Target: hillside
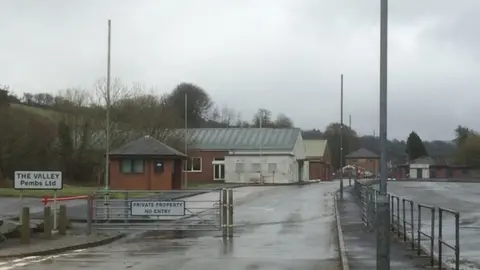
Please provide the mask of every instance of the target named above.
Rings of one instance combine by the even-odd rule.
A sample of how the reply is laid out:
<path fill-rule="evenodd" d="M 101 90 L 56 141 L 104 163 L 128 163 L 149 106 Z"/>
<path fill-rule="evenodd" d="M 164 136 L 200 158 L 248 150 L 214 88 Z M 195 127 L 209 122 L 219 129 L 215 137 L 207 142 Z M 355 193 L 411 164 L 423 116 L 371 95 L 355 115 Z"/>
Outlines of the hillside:
<path fill-rule="evenodd" d="M 453 162 L 453 158 L 457 149 L 456 145 L 451 141 L 423 141 L 428 153 L 431 157 L 436 159 L 440 162 Z M 387 141 L 387 150 L 389 158 L 394 164 L 398 164 L 406 162 L 406 156 L 405 152 L 406 146 L 406 141 L 403 140 L 401 141 L 395 139 Z M 364 147 L 376 153 L 380 153 L 379 144 L 378 142 L 379 138 L 371 136 L 363 136 L 359 138 L 361 147 Z"/>
<path fill-rule="evenodd" d="M 441 160 L 450 161 L 454 155 L 456 150 L 456 147 L 454 143 L 447 141 L 424 141 L 425 145 L 430 156 Z M 60 118 L 62 112 L 60 112 L 54 109 L 42 106 L 35 106 L 19 103 L 11 103 L 11 108 L 33 113 L 51 120 L 56 121 Z M 405 153 L 406 141 L 393 139 L 395 140 L 389 140 L 387 144 L 388 154 L 393 163 L 403 163 L 405 160 Z M 378 141 L 378 137 L 368 136 L 359 136 L 359 146 L 366 148 L 377 153 L 380 152 Z M 224 124 L 211 120 L 205 122 L 205 127 L 224 127 Z M 310 137 L 315 136 L 315 133 L 320 134 L 322 133 L 318 131 L 312 133 L 307 132 L 304 134 Z"/>
<path fill-rule="evenodd" d="M 47 118 L 51 120 L 55 120 L 55 121 L 59 119 L 60 112 L 58 112 L 51 108 L 47 107 L 33 106 L 20 103 L 11 103 L 10 105 L 10 109 L 21 110 L 28 112 Z"/>

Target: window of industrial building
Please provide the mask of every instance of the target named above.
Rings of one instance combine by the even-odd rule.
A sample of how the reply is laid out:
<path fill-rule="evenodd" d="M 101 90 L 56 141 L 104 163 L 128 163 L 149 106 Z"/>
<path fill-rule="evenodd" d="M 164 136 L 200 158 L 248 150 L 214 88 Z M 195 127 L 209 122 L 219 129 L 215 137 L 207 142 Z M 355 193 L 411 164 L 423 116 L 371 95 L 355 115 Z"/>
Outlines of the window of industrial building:
<path fill-rule="evenodd" d="M 245 168 L 244 163 L 236 163 L 235 168 L 235 172 L 238 173 L 243 173 L 245 169 L 244 170 L 244 166 Z"/>
<path fill-rule="evenodd" d="M 273 173 L 277 171 L 277 164 L 275 163 L 268 163 L 268 171 L 269 173 Z"/>
<path fill-rule="evenodd" d="M 254 172 L 261 172 L 261 164 L 259 163 L 252 163 L 251 166 L 251 171 Z"/>
<path fill-rule="evenodd" d="M 201 172 L 202 170 L 202 159 L 199 157 L 190 157 L 185 161 L 184 162 L 184 171 L 195 172 Z"/>
<path fill-rule="evenodd" d="M 120 163 L 120 172 L 123 173 L 127 174 L 130 173 L 143 173 L 144 171 L 144 160 L 140 159 L 122 159 Z"/>

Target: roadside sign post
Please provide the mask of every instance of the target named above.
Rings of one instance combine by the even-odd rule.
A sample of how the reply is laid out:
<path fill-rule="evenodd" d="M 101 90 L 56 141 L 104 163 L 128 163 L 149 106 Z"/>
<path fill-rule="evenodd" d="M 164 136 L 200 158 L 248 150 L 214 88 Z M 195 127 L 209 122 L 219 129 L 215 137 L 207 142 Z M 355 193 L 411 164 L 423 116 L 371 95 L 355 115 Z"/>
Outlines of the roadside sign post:
<path fill-rule="evenodd" d="M 53 222 L 54 227 L 56 230 L 57 220 L 57 191 L 63 189 L 63 185 L 62 172 L 60 171 L 14 171 L 14 190 L 20 190 L 20 201 L 22 208 L 24 204 L 23 197 L 23 190 L 54 190 L 54 198 L 53 207 L 54 211 Z M 22 221 L 21 214 L 20 216 L 20 223 Z"/>

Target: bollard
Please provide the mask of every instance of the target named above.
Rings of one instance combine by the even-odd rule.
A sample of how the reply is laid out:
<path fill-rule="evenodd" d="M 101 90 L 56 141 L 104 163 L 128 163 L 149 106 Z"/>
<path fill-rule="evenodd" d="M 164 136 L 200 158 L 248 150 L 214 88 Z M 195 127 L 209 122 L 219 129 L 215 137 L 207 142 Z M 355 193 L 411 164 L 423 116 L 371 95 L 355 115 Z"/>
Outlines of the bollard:
<path fill-rule="evenodd" d="M 222 196 L 222 234 L 225 239 L 227 236 L 227 232 L 228 226 L 227 228 L 228 218 L 228 205 L 227 196 L 228 196 L 226 188 L 221 190 Z"/>
<path fill-rule="evenodd" d="M 228 211 L 229 213 L 228 218 L 229 216 L 228 223 L 228 235 L 231 239 L 232 238 L 234 233 L 233 218 L 233 208 L 234 204 L 233 195 L 233 189 L 229 189 L 228 192 Z"/>
<path fill-rule="evenodd" d="M 44 209 L 43 223 L 43 227 L 44 237 L 48 239 L 50 239 L 52 236 L 52 216 L 51 207 L 49 206 L 45 206 Z"/>
<path fill-rule="evenodd" d="M 67 210 L 66 205 L 60 205 L 59 212 L 59 217 L 58 222 L 59 220 L 58 227 L 58 231 L 60 235 L 66 235 L 66 233 L 68 225 Z"/>
<path fill-rule="evenodd" d="M 30 208 L 28 207 L 23 207 L 22 209 L 22 213 L 21 217 L 22 217 L 21 229 L 20 234 L 21 232 L 21 237 L 20 242 L 23 244 L 29 244 L 30 242 Z"/>

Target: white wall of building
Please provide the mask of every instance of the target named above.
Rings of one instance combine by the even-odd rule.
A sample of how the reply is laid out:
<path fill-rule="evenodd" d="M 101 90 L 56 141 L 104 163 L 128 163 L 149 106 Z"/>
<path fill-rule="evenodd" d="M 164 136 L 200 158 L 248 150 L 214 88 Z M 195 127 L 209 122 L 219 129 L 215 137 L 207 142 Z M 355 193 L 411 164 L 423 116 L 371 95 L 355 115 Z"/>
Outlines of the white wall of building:
<path fill-rule="evenodd" d="M 299 164 L 298 160 L 303 160 L 306 156 L 306 151 L 302 136 L 299 134 L 292 150 L 288 151 L 282 150 L 274 150 L 264 149 L 246 150 L 237 150 L 229 152 L 230 156 L 225 156 L 225 182 L 230 183 L 246 183 L 259 181 L 263 177 L 264 183 L 290 183 L 299 181 L 298 176 Z M 303 165 L 302 180 L 309 180 L 309 165 L 307 161 L 303 161 Z M 240 170 L 243 165 L 243 170 Z"/>
<path fill-rule="evenodd" d="M 287 183 L 298 182 L 298 164 L 295 157 L 286 155 L 264 155 L 262 156 L 257 155 L 253 156 L 225 156 L 225 183 L 240 183 L 259 182 L 263 175 L 264 183 Z"/>
<path fill-rule="evenodd" d="M 409 173 L 410 179 L 415 179 L 419 178 L 426 179 L 430 178 L 430 165 L 428 164 L 410 164 L 409 167 Z M 419 177 L 417 174 L 417 173 L 419 169 L 421 170 L 421 174 L 423 174 Z"/>

